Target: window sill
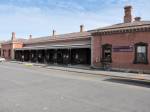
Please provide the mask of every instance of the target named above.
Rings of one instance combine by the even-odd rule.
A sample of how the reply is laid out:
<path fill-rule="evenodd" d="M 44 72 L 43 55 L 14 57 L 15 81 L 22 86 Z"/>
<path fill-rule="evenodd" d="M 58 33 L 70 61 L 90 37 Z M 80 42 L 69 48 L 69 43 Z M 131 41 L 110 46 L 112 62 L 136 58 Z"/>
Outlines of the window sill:
<path fill-rule="evenodd" d="M 144 62 L 138 62 L 134 61 L 133 64 L 145 64 L 145 65 L 149 64 L 148 61 Z"/>

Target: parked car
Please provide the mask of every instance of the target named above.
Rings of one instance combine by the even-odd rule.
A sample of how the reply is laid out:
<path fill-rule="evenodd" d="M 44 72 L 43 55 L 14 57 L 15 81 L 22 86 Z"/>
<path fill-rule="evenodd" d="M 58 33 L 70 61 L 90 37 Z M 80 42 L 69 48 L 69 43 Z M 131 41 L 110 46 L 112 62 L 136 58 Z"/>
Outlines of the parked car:
<path fill-rule="evenodd" d="M 5 60 L 5 58 L 1 58 L 0 56 L 0 62 L 4 62 Z"/>

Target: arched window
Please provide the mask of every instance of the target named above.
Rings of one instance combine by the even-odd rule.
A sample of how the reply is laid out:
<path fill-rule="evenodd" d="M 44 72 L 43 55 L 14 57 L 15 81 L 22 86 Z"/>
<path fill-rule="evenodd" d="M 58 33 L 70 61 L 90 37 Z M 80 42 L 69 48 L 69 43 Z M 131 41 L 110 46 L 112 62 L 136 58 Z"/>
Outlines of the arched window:
<path fill-rule="evenodd" d="M 136 44 L 135 45 L 135 58 L 134 63 L 137 64 L 148 64 L 148 55 L 147 57 L 148 53 L 148 44 L 146 43 L 141 42 Z"/>

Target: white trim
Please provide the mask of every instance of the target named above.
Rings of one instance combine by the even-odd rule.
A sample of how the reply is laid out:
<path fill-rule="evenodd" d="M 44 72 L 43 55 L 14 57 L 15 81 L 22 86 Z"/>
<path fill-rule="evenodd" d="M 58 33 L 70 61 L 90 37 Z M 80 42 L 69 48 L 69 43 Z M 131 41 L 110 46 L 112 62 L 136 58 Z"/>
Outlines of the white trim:
<path fill-rule="evenodd" d="M 45 46 L 40 46 L 26 47 L 14 49 L 17 50 L 32 50 L 36 49 L 34 50 L 41 49 L 62 49 L 75 48 L 91 48 L 91 44 L 79 44 L 81 45 L 77 44 L 79 45 L 66 45 L 68 46 L 64 45 L 59 45 Z"/>
<path fill-rule="evenodd" d="M 94 67 L 93 62 L 93 36 L 91 36 L 91 67 Z"/>

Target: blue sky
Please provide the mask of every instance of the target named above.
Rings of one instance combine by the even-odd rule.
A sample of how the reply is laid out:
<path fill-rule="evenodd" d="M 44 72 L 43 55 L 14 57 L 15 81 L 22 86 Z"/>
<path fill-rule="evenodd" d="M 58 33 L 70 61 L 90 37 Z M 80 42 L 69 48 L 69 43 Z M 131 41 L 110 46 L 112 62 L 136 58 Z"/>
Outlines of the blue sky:
<path fill-rule="evenodd" d="M 0 40 L 7 40 L 11 38 L 11 32 L 16 32 L 18 38 L 28 38 L 28 35 L 31 34 L 35 37 L 45 36 L 50 35 L 52 34 L 52 30 L 55 29 L 57 34 L 67 33 L 72 32 L 78 32 L 80 24 L 84 24 L 86 30 L 89 30 L 94 28 L 101 27 L 117 23 L 121 23 L 123 20 L 123 7 L 126 5 L 132 5 L 133 7 L 133 15 L 136 16 L 140 16 L 145 20 L 150 20 L 150 13 L 149 15 L 150 7 L 150 1 L 148 0 L 0 0 Z"/>

